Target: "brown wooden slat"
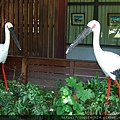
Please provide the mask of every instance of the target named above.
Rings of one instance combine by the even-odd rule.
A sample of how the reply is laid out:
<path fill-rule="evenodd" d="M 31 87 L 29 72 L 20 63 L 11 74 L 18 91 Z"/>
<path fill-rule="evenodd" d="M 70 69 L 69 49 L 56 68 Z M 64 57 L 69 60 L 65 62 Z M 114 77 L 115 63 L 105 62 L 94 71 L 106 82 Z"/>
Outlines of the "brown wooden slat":
<path fill-rule="evenodd" d="M 24 0 L 24 9 L 23 7 L 24 11 L 24 33 L 23 46 L 24 55 L 27 55 L 28 51 L 28 41 L 27 43 L 28 39 L 28 0 Z"/>
<path fill-rule="evenodd" d="M 68 75 L 58 74 L 44 73 L 35 72 L 33 73 L 34 72 L 29 72 L 28 75 L 28 82 L 30 78 L 32 78 L 34 82 L 35 79 L 41 79 L 50 81 L 53 80 L 57 80 L 55 81 L 60 80 L 64 80 L 68 77 L 70 76 Z"/>
<path fill-rule="evenodd" d="M 33 55 L 33 50 L 34 52 L 33 47 L 33 41 L 34 43 L 33 38 L 33 1 L 31 0 L 29 2 L 29 13 L 28 17 L 29 21 L 29 38 L 28 43 L 29 47 L 28 45 L 29 49 L 29 54 L 32 55 Z"/>
<path fill-rule="evenodd" d="M 53 7 L 54 3 L 54 0 L 50 0 L 49 7 L 49 58 L 52 58 L 53 56 L 53 26 L 54 28 L 53 23 L 53 11 L 54 5 Z"/>
<path fill-rule="evenodd" d="M 5 37 L 3 33 L 4 33 L 4 29 L 5 19 L 5 8 L 9 9 L 8 8 L 8 7 L 4 0 L 2 0 L 1 3 L 1 28 L 0 33 L 1 31 L 1 38 L 0 36 L 1 40 L 0 39 L 1 42 L 0 43 L 3 43 L 5 39 Z M 8 15 L 8 14 L 7 13 L 7 15 Z"/>
<path fill-rule="evenodd" d="M 22 49 L 20 53 L 23 55 L 24 48 L 23 47 L 23 42 L 24 44 L 23 38 L 24 34 L 23 36 L 23 0 L 21 0 L 19 3 L 19 41 L 21 46 L 21 50 Z"/>
<path fill-rule="evenodd" d="M 66 19 L 67 13 L 66 15 L 67 8 L 66 10 L 67 6 L 66 8 L 67 4 L 67 0 L 57 0 L 59 1 L 58 10 L 58 32 L 57 30 L 58 34 L 58 41 L 57 54 L 57 58 L 65 58 L 66 56 L 65 52 L 66 48 L 66 30 L 67 30 L 65 26 L 66 26 L 67 22 L 66 21 L 67 17 Z"/>
<path fill-rule="evenodd" d="M 14 22 L 15 26 L 14 24 L 15 27 L 14 27 L 16 35 L 18 36 L 18 11 L 19 9 L 18 4 L 18 0 L 15 0 L 14 7 L 14 18 L 15 16 Z M 18 49 L 15 43 L 14 44 L 14 54 L 16 55 L 18 51 Z"/>
<path fill-rule="evenodd" d="M 19 80 L 20 76 L 21 76 L 21 72 L 19 71 L 20 72 L 16 71 L 14 75 L 14 71 L 9 72 L 9 74 L 6 70 L 7 78 L 9 80 Z M 1 76 L 1 78 L 2 78 L 2 77 Z"/>
<path fill-rule="evenodd" d="M 59 13 L 58 8 L 59 4 L 59 0 L 54 0 L 54 58 L 58 58 L 57 57 L 58 52 L 57 54 L 58 43 L 58 11 Z"/>
<path fill-rule="evenodd" d="M 9 23 L 10 21 L 13 25 L 14 21 L 14 11 L 13 7 L 14 3 L 14 0 L 10 0 L 9 7 L 9 15 L 8 13 L 9 17 Z M 11 37 L 10 50 L 10 52 L 13 56 L 14 51 L 14 47 L 13 38 Z"/>
<path fill-rule="evenodd" d="M 6 62 L 10 62 L 8 61 L 13 62 L 17 62 L 15 63 L 19 62 L 22 62 L 22 57 L 18 57 L 8 56 Z"/>
<path fill-rule="evenodd" d="M 91 79 L 95 76 L 78 76 L 76 75 L 77 78 L 80 78 L 78 79 L 86 83 L 89 81 L 87 80 L 93 80 Z M 101 78 L 100 76 L 99 80 L 103 80 L 105 78 L 103 77 Z"/>
<path fill-rule="evenodd" d="M 88 68 L 93 68 L 100 69 L 100 68 L 97 62 L 89 61 L 76 61 L 75 63 L 75 67 Z"/>
<path fill-rule="evenodd" d="M 48 0 L 44 0 L 44 18 L 43 16 L 44 20 L 44 57 L 49 57 L 47 56 L 48 46 Z"/>
<path fill-rule="evenodd" d="M 9 2 L 5 2 L 5 7 L 4 4 L 2 3 L 2 7 L 3 7 L 4 11 L 3 13 L 5 14 L 3 15 L 5 18 L 4 18 L 4 21 L 1 22 L 5 22 L 5 23 L 9 21 L 9 7 L 10 5 L 9 5 Z M 5 12 L 5 13 L 4 12 Z"/>
<path fill-rule="evenodd" d="M 43 1 L 45 0 L 40 0 L 39 3 L 39 25 L 40 23 L 39 28 L 39 38 L 38 45 L 39 57 L 43 57 L 44 56 L 43 53 L 44 49 L 43 48 Z"/>
<path fill-rule="evenodd" d="M 94 76 L 96 73 L 96 72 L 100 74 L 98 75 L 102 77 L 105 76 L 101 69 L 79 69 L 81 68 L 78 69 L 74 68 L 74 74 L 77 75 L 84 75 L 88 76 L 86 75 L 90 76 Z"/>
<path fill-rule="evenodd" d="M 5 68 L 9 70 L 11 70 L 15 68 L 16 66 L 16 68 L 21 70 L 21 65 L 23 64 L 15 63 L 10 62 L 10 63 L 5 64 Z"/>
<path fill-rule="evenodd" d="M 38 56 L 38 0 L 35 0 L 35 1 L 34 5 L 35 3 L 34 8 L 35 6 L 34 11 L 34 41 L 35 45 L 34 43 L 35 47 L 35 50 L 34 48 L 35 52 L 35 56 Z"/>
<path fill-rule="evenodd" d="M 70 61 L 70 75 L 74 75 L 74 61 Z"/>
<path fill-rule="evenodd" d="M 31 64 L 39 64 L 48 65 L 61 66 L 69 66 L 69 61 L 60 59 L 46 59 L 32 58 L 34 59 L 28 58 L 28 63 Z"/>
<path fill-rule="evenodd" d="M 69 72 L 69 68 L 63 67 L 58 67 L 52 66 L 54 67 L 50 66 L 43 66 L 33 65 L 29 65 L 28 67 L 28 71 L 32 71 L 35 72 L 33 71 L 42 72 L 47 72 L 57 74 L 55 73 L 64 74 L 71 74 Z"/>

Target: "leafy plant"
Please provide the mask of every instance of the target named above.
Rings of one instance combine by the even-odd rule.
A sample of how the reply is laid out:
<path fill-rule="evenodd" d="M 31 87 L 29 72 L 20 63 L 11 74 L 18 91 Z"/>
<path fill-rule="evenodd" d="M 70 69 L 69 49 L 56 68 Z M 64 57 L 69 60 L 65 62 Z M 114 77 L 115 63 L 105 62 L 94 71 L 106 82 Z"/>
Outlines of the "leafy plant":
<path fill-rule="evenodd" d="M 93 115 L 103 115 L 103 114 L 107 109 L 108 113 L 110 113 L 114 111 L 120 111 L 119 108 L 119 100 L 117 96 L 118 92 L 117 90 L 116 92 L 116 88 L 115 84 L 111 85 L 111 90 L 109 98 L 109 103 L 107 107 L 106 108 L 105 100 L 107 89 L 108 84 L 107 82 L 107 78 L 105 78 L 105 79 L 101 81 L 100 79 L 99 81 L 99 77 L 97 73 L 90 81 L 89 80 L 87 85 L 86 83 L 86 88 L 88 88 L 92 90 L 94 92 L 95 96 L 95 97 L 91 99 L 92 100 L 87 102 L 89 103 L 86 103 L 90 106 L 87 106 L 87 110 L 90 112 L 87 112 Z"/>
<path fill-rule="evenodd" d="M 77 82 L 77 78 L 75 77 L 69 77 L 71 78 L 66 78 L 67 85 L 62 87 L 61 87 L 60 91 L 59 95 L 60 94 L 58 98 L 54 100 L 54 103 L 53 108 L 55 112 L 56 110 L 56 113 L 54 114 L 61 115 L 85 115 L 85 111 L 84 102 L 88 99 L 92 98 L 94 95 L 94 93 L 89 89 L 85 90 L 84 87 L 84 83 L 81 81 Z M 75 98 L 75 95 L 79 100 L 78 102 Z M 74 98 L 73 96 L 74 94 Z M 75 90 L 72 90 L 73 89 Z"/>
<path fill-rule="evenodd" d="M 93 78 L 86 83 L 83 82 L 76 77 L 74 76 L 67 78 L 66 79 L 67 84 L 63 86 L 64 85 L 61 86 L 59 80 L 56 86 L 56 90 L 54 91 L 46 91 L 41 88 L 36 84 L 32 84 L 28 82 L 26 85 L 16 81 L 17 80 L 8 81 L 9 89 L 7 93 L 4 85 L 1 80 L 0 89 L 0 115 L 16 115 L 20 116 L 29 115 L 103 115 L 106 110 L 108 111 L 108 114 L 115 113 L 119 113 L 120 111 L 118 95 L 118 89 L 114 82 L 113 84 L 112 82 L 111 89 L 111 93 L 109 97 L 109 103 L 107 107 L 106 108 L 105 100 L 107 89 L 107 79 L 100 80 L 98 74 L 96 74 Z M 120 84 L 120 80 L 118 80 L 119 82 Z M 57 119 L 59 118 L 55 118 L 53 119 Z"/>
<path fill-rule="evenodd" d="M 26 85 L 19 83 L 15 81 L 13 81 L 13 83 L 9 90 L 9 92 L 4 92 L 1 88 L 0 91 L 0 100 L 1 104 L 0 115 L 43 115 L 43 114 L 48 116 L 50 107 L 49 106 L 53 103 L 47 98 L 51 98 L 52 97 L 52 93 L 51 92 L 47 93 L 37 87 L 36 86 L 29 83 Z M 9 85 L 10 87 L 10 84 Z"/>

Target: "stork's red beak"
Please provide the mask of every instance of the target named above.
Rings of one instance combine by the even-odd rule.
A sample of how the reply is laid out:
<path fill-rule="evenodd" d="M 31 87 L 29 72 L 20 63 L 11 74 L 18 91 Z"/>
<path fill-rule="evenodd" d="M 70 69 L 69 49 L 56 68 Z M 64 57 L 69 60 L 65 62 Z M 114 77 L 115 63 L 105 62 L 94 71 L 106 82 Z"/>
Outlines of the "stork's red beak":
<path fill-rule="evenodd" d="M 16 44 L 19 49 L 20 51 L 21 49 L 21 47 L 16 35 L 14 31 L 13 27 L 9 28 L 8 28 Z"/>
<path fill-rule="evenodd" d="M 87 36 L 92 32 L 92 28 L 91 28 L 87 26 L 78 36 L 69 47 L 66 52 L 67 55 L 76 45 L 77 45 Z"/>

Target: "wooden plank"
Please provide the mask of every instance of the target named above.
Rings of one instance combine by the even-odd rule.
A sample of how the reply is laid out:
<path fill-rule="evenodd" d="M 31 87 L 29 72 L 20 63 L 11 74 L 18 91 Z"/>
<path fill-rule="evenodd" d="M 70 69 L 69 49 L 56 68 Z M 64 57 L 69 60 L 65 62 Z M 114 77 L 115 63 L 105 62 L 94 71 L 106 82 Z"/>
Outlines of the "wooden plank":
<path fill-rule="evenodd" d="M 54 0 L 50 0 L 49 5 L 49 58 L 52 58 L 53 56 L 53 31 L 54 33 L 53 29 L 54 25 L 53 27 L 53 11 L 54 5 L 53 7 L 54 3 Z"/>
<path fill-rule="evenodd" d="M 97 69 L 78 69 L 74 68 L 74 74 L 77 75 L 84 75 L 88 76 L 86 75 L 93 76 L 97 73 L 99 73 L 99 76 L 103 77 L 104 76 L 105 76 L 103 72 L 101 71 L 103 70 Z"/>
<path fill-rule="evenodd" d="M 4 21 L 1 21 L 5 23 L 9 21 L 9 1 L 5 1 L 5 7 L 4 4 L 2 3 L 2 7 L 3 7 L 4 11 L 3 13 L 5 14 L 3 15 L 4 16 Z M 5 12 L 5 13 L 4 13 Z"/>
<path fill-rule="evenodd" d="M 100 69 L 100 68 L 97 62 L 91 61 L 75 61 L 75 67 L 86 68 L 93 68 Z"/>
<path fill-rule="evenodd" d="M 32 45 L 33 41 L 33 1 L 31 0 L 29 2 L 29 13 L 28 17 L 29 21 L 29 34 L 28 47 L 30 56 L 33 56 L 33 43 Z"/>
<path fill-rule="evenodd" d="M 21 79 L 22 83 L 27 84 L 27 60 L 28 59 L 24 58 L 22 60 L 22 69 L 21 67 L 22 80 Z"/>
<path fill-rule="evenodd" d="M 9 3 L 10 1 L 9 6 L 9 15 L 8 13 L 9 17 L 9 23 L 10 21 L 13 25 L 14 21 L 14 9 L 13 11 L 14 5 L 14 0 L 10 0 Z M 14 50 L 14 44 L 12 38 L 13 40 L 12 36 L 9 37 L 11 37 L 10 50 L 10 54 L 12 54 L 13 56 Z"/>
<path fill-rule="evenodd" d="M 21 80 L 19 79 L 21 75 L 21 72 L 15 71 L 8 72 L 6 71 L 8 81 L 9 80 Z"/>
<path fill-rule="evenodd" d="M 56 74 L 56 73 L 61 74 L 71 74 L 69 72 L 69 68 L 63 67 L 47 66 L 45 66 L 41 65 L 43 66 L 33 65 L 29 65 L 28 67 L 28 71 L 32 71 L 35 72 L 33 71 L 40 72 L 44 72 Z"/>
<path fill-rule="evenodd" d="M 59 59 L 50 59 L 36 58 L 28 58 L 28 63 L 31 64 L 40 64 L 38 65 L 42 64 L 45 65 L 58 66 L 67 66 L 65 67 L 69 66 L 69 61 L 68 61 L 64 59 L 65 60 Z"/>
<path fill-rule="evenodd" d="M 14 70 L 15 68 L 19 70 L 17 71 L 21 71 L 21 64 L 5 64 L 5 69 L 9 71 L 10 73 L 10 70 Z"/>
<path fill-rule="evenodd" d="M 48 51 L 48 0 L 44 0 L 44 17 L 43 15 L 44 21 L 44 57 L 48 57 L 47 53 Z"/>
<path fill-rule="evenodd" d="M 21 49 L 20 55 L 23 55 L 24 48 L 23 47 L 24 40 L 23 37 L 24 39 L 23 28 L 23 18 L 24 20 L 23 15 L 23 0 L 20 0 L 19 5 L 19 40 L 21 47 L 22 51 Z"/>
<path fill-rule="evenodd" d="M 38 0 L 35 0 L 34 7 L 34 44 L 35 46 L 34 45 L 35 56 L 38 56 Z"/>
<path fill-rule="evenodd" d="M 66 48 L 66 24 L 67 22 L 66 21 L 67 17 L 66 19 L 67 13 L 66 15 L 67 9 L 67 1 L 65 0 L 58 0 L 59 2 L 59 4 L 57 8 L 58 8 L 58 45 L 57 49 L 58 53 L 56 54 L 58 54 L 57 58 L 65 58 L 66 56 L 65 52 Z"/>
<path fill-rule="evenodd" d="M 3 0 L 1 2 L 1 29 L 0 30 L 1 34 L 0 32 L 1 38 L 0 36 L 1 40 L 0 39 L 1 43 L 3 43 L 5 39 L 4 32 L 5 32 L 4 28 L 5 20 L 5 8 L 9 7 L 8 6 L 8 2 L 4 3 L 6 2 Z M 5 5 L 6 5 L 6 6 L 5 7 Z"/>
<path fill-rule="evenodd" d="M 53 17 L 54 21 L 54 58 L 57 58 L 57 53 L 58 55 L 57 51 L 58 45 L 58 14 L 59 10 L 58 12 L 59 7 L 58 9 L 59 4 L 59 0 L 54 0 L 54 19 Z"/>
<path fill-rule="evenodd" d="M 39 3 L 39 25 L 40 23 L 39 28 L 39 38 L 38 45 L 39 57 L 43 57 L 44 55 L 43 56 L 44 51 L 43 46 L 43 1 L 45 0 L 40 0 Z"/>
<path fill-rule="evenodd" d="M 35 9 L 35 3 L 34 5 L 35 0 L 32 0 L 33 4 L 33 11 L 32 9 L 33 16 L 32 20 L 33 18 L 33 24 L 32 22 L 33 28 L 33 36 L 31 46 L 33 46 L 33 56 L 35 56 L 35 39 L 34 41 L 35 37 L 35 31 L 34 33 L 35 29 L 34 31 L 35 27 L 34 29 L 35 25 L 34 27 L 35 23 L 34 25 L 35 21 L 35 11 L 34 13 Z"/>
<path fill-rule="evenodd" d="M 6 63 L 9 62 L 14 62 L 18 63 L 22 61 L 22 57 L 9 56 L 8 55 L 6 62 Z"/>
<path fill-rule="evenodd" d="M 72 75 L 73 77 L 74 73 L 74 61 L 70 61 L 70 69 L 69 67 L 70 71 L 70 75 Z"/>
<path fill-rule="evenodd" d="M 24 55 L 26 56 L 28 53 L 28 41 L 27 43 L 28 39 L 28 0 L 24 0 L 24 9 L 23 7 L 24 11 L 24 33 L 23 46 Z"/>
<path fill-rule="evenodd" d="M 16 74 L 22 73 L 21 72 L 21 67 L 19 68 L 16 66 L 8 67 L 10 66 L 5 66 L 5 71 L 7 74 L 7 76 L 11 74 L 13 75 L 14 71 L 15 73 Z"/>
<path fill-rule="evenodd" d="M 14 18 L 15 16 L 14 23 L 15 24 L 14 27 L 15 25 L 14 29 L 17 37 L 18 35 L 18 19 L 19 21 L 18 16 L 18 11 L 19 9 L 18 4 L 18 0 L 15 0 L 14 7 Z M 14 44 L 14 53 L 12 54 L 17 55 L 18 51 L 18 49 L 15 43 Z"/>
<path fill-rule="evenodd" d="M 32 73 L 34 72 L 29 72 L 28 75 L 28 81 L 30 78 L 34 80 L 37 79 L 41 79 L 50 81 L 53 80 L 57 80 L 55 81 L 60 80 L 65 80 L 68 76 L 69 78 L 69 75 L 59 74 L 45 73 L 36 72 Z"/>
<path fill-rule="evenodd" d="M 5 65 L 5 66 L 8 70 L 9 68 L 12 69 L 15 67 L 20 70 L 21 70 L 22 61 L 19 59 L 7 59 Z"/>

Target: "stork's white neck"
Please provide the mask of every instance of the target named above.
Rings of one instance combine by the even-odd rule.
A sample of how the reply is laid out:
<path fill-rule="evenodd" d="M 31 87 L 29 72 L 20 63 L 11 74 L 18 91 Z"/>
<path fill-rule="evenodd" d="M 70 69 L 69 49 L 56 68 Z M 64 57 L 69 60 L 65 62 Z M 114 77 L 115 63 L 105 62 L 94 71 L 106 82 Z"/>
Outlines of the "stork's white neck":
<path fill-rule="evenodd" d="M 100 28 L 96 30 L 93 32 L 93 45 L 94 53 L 96 57 L 96 60 L 100 55 L 101 54 L 103 53 L 103 51 L 100 46 L 100 40 L 99 42 L 100 32 Z"/>
<path fill-rule="evenodd" d="M 6 49 L 7 51 L 9 49 L 10 41 L 10 32 L 7 27 L 6 29 L 5 27 L 5 41 L 4 46 Z"/>

